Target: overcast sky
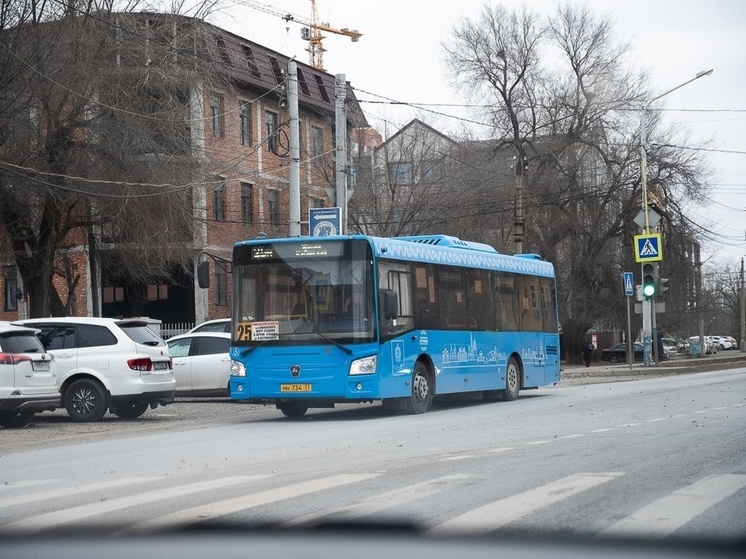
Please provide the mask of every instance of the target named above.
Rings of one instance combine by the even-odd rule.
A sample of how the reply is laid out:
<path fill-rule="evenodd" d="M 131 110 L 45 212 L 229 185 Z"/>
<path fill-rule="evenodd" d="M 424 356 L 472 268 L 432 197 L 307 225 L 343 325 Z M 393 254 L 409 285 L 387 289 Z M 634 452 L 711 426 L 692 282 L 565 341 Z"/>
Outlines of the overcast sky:
<path fill-rule="evenodd" d="M 688 130 L 693 141 L 714 140 L 707 158 L 718 173 L 713 177 L 710 203 L 691 208 L 688 218 L 712 233 L 702 248 L 702 257 L 721 266 L 728 262 L 740 267 L 740 258 L 746 254 L 746 61 L 746 2 L 739 0 L 569 0 L 588 5 L 595 13 L 611 15 L 616 37 L 631 44 L 631 61 L 650 72 L 653 90 L 657 96 L 687 81 L 700 71 L 714 68 L 713 74 L 685 86 L 662 99 L 666 120 Z M 386 99 L 413 104 L 465 104 L 467 99 L 449 86 L 441 44 L 450 37 L 452 25 L 463 18 L 476 19 L 486 0 L 316 0 L 319 19 L 335 28 L 357 29 L 364 34 L 356 44 L 345 36 L 326 33 L 324 63 L 328 73 L 346 75 L 371 123 L 382 131 L 385 126 L 395 129 L 420 115 L 445 132 L 457 130 L 463 121 L 404 105 L 379 104 Z M 300 25 L 246 6 L 241 0 L 223 0 L 221 13 L 208 19 L 225 29 L 307 63 L 306 43 L 300 39 Z M 266 0 L 259 2 L 310 20 L 311 0 Z M 560 0 L 527 0 L 527 5 L 539 12 L 554 12 Z M 433 111 L 463 117 L 464 112 L 456 107 L 427 107 Z M 505 0 L 501 3 L 509 8 L 523 5 L 520 0 Z"/>

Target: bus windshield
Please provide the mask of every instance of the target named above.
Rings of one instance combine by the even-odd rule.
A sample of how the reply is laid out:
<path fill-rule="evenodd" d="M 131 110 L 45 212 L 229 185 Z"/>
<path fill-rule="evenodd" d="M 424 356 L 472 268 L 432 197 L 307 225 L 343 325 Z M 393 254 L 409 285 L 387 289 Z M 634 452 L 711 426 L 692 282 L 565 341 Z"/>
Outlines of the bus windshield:
<path fill-rule="evenodd" d="M 234 250 L 234 345 L 252 346 L 277 343 L 319 344 L 369 342 L 375 339 L 376 322 L 371 272 L 372 258 L 369 244 L 364 241 L 343 240 L 319 243 L 303 241 L 237 245 Z"/>

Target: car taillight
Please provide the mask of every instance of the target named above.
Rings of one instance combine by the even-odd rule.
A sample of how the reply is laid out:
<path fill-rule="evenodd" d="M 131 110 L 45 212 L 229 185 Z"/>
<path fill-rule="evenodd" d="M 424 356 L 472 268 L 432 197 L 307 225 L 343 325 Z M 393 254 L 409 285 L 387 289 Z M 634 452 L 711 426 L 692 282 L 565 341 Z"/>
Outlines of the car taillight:
<path fill-rule="evenodd" d="M 138 358 L 128 360 L 128 365 L 132 370 L 141 371 L 152 371 L 152 362 L 150 358 Z"/>
<path fill-rule="evenodd" d="M 11 365 L 17 364 L 23 361 L 31 361 L 31 358 L 27 355 L 22 354 L 4 353 L 0 352 L 0 364 L 4 364 Z"/>

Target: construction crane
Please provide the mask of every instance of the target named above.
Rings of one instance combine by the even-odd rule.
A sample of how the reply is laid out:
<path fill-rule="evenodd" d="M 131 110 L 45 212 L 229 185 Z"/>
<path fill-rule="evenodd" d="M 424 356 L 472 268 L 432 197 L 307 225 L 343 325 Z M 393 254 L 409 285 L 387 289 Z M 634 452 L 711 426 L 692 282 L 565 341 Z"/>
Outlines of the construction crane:
<path fill-rule="evenodd" d="M 353 42 L 357 42 L 362 35 L 358 30 L 346 28 L 335 28 L 326 22 L 320 23 L 315 0 L 311 0 L 311 16 L 309 20 L 291 13 L 283 11 L 269 5 L 251 0 L 233 0 L 233 1 L 263 12 L 280 17 L 287 22 L 293 21 L 305 26 L 301 30 L 301 38 L 309 44 L 306 49 L 309 54 L 309 64 L 316 69 L 324 71 L 323 54 L 325 50 L 322 42 L 325 37 L 321 32 L 327 32 L 350 37 Z"/>

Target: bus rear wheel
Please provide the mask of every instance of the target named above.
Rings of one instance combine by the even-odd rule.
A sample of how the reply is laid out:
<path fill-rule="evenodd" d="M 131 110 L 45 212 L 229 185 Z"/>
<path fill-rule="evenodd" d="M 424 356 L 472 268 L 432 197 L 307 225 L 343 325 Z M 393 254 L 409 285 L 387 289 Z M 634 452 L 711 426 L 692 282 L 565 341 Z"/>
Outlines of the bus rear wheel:
<path fill-rule="evenodd" d="M 282 402 L 277 404 L 278 409 L 287 417 L 292 418 L 297 418 L 301 417 L 305 414 L 309 407 L 300 402 L 292 402 Z"/>
<path fill-rule="evenodd" d="M 506 386 L 503 392 L 504 399 L 510 401 L 516 400 L 518 398 L 520 387 L 520 368 L 515 358 L 511 357 L 508 362 L 506 370 Z"/>
<path fill-rule="evenodd" d="M 433 394 L 432 382 L 426 366 L 421 362 L 417 362 L 415 366 L 412 381 L 412 389 L 410 397 L 406 401 L 407 411 L 414 414 L 420 414 L 424 413 L 429 409 L 432 402 Z"/>

